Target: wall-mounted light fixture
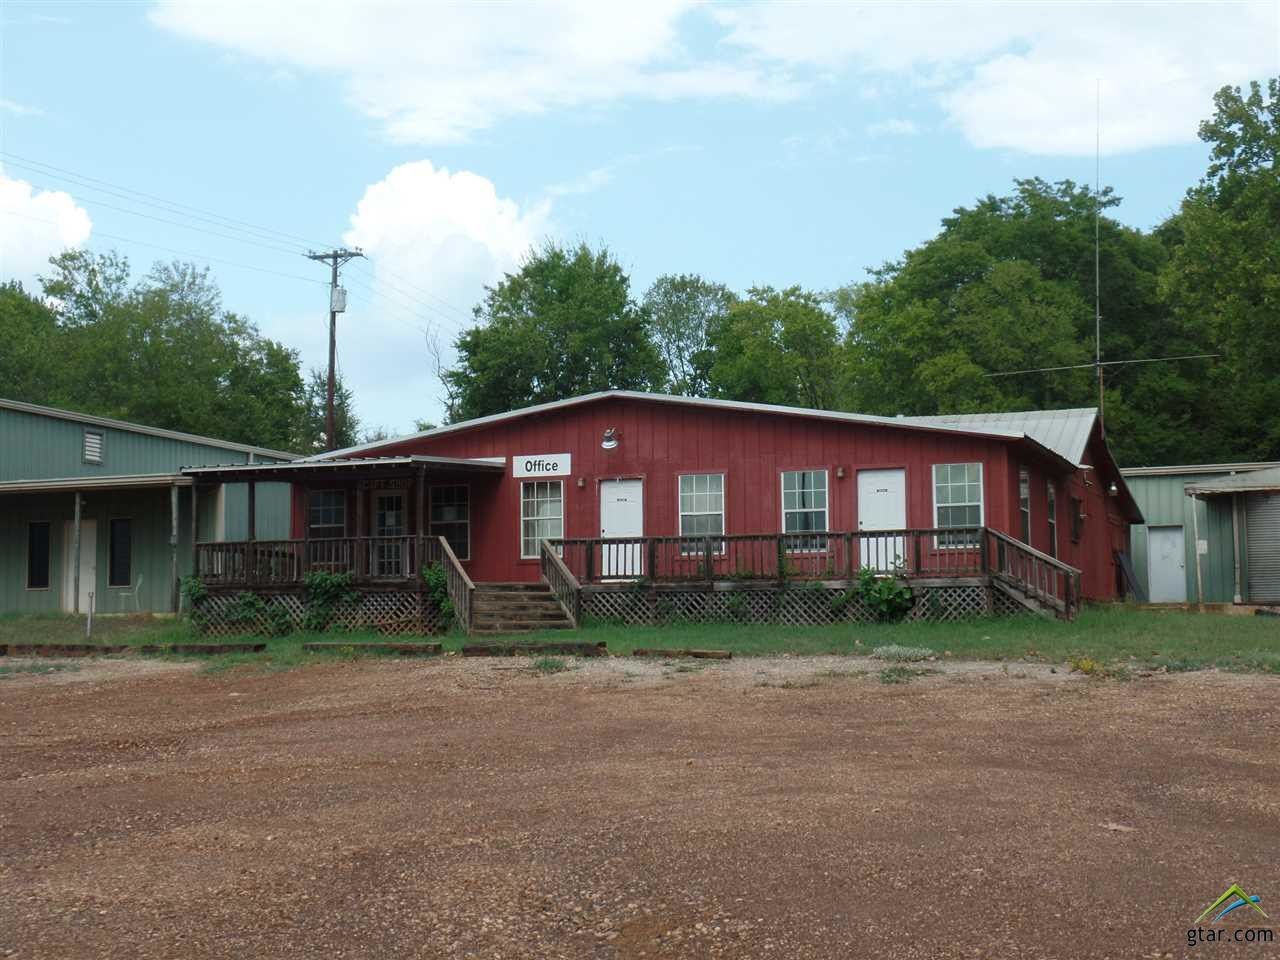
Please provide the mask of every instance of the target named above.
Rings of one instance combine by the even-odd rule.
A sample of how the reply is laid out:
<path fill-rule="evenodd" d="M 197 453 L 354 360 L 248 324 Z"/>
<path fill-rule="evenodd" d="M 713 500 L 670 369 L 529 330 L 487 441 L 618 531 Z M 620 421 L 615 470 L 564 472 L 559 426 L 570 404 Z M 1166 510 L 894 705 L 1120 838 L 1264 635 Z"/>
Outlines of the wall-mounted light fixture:
<path fill-rule="evenodd" d="M 577 487 L 581 489 L 585 487 L 585 478 L 579 476 L 576 482 Z"/>
<path fill-rule="evenodd" d="M 1114 481 L 1110 483 L 1108 488 L 1108 492 L 1110 496 L 1118 496 L 1118 486 Z"/>
<path fill-rule="evenodd" d="M 843 479 L 845 476 L 845 468 L 842 466 L 837 466 L 836 471 L 836 477 L 839 479 Z"/>
<path fill-rule="evenodd" d="M 619 445 L 620 437 L 618 430 L 614 427 L 609 427 L 604 432 L 602 438 L 601 445 L 603 449 L 610 450 L 614 449 Z"/>

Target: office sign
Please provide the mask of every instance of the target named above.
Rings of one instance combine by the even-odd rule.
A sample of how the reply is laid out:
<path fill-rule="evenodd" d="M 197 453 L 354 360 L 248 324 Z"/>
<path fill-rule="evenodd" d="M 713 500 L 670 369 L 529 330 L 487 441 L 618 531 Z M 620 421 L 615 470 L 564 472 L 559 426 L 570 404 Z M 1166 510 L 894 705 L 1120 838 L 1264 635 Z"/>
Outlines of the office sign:
<path fill-rule="evenodd" d="M 512 458 L 513 476 L 517 478 L 568 476 L 571 472 L 571 455 L 567 453 L 552 454 L 518 455 Z"/>

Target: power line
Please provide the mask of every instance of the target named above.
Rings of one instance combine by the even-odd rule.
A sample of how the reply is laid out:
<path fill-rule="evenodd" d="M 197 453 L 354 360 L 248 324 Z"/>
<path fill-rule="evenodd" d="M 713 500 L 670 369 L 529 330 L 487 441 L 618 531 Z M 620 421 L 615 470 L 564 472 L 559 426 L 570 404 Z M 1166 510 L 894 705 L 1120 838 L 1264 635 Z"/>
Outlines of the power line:
<path fill-rule="evenodd" d="M 1034 368 L 1022 370 L 998 372 L 983 374 L 988 378 L 994 378 L 1039 373 L 1053 372 L 1100 367 L 1127 365 L 1171 361 L 1217 358 L 1222 354 L 1214 353 L 1208 354 L 1185 355 L 1151 358 L 1108 361 L 1098 361 L 1080 364 Z"/>
<path fill-rule="evenodd" d="M 0 149 L 0 156 L 6 157 L 17 165 L 32 169 L 43 168 L 72 176 L 91 183 L 100 184 L 162 204 L 208 217 L 212 217 L 243 228 L 248 228 L 262 234 L 274 234 L 280 237 L 298 242 L 307 246 L 326 246 L 324 242 L 311 240 L 289 233 L 165 198 L 129 187 L 42 161 L 32 159 Z"/>
<path fill-rule="evenodd" d="M 94 229 L 94 235 L 104 238 L 156 249 L 181 256 L 203 261 L 220 263 L 244 269 L 309 283 L 325 285 L 323 281 L 313 278 L 243 263 L 223 258 L 195 253 Z M 52 226 L 58 226 L 57 222 L 22 213 L 11 208 L 5 208 L 6 212 L 20 218 Z"/>
<path fill-rule="evenodd" d="M 322 253 L 310 252 L 304 255 L 310 260 L 329 263 L 331 268 L 329 323 L 326 430 L 327 450 L 337 449 L 335 411 L 336 323 L 337 313 L 346 311 L 345 292 L 338 284 L 340 267 L 353 259 L 364 257 L 363 253 L 357 248 L 351 250 L 341 248 Z"/>

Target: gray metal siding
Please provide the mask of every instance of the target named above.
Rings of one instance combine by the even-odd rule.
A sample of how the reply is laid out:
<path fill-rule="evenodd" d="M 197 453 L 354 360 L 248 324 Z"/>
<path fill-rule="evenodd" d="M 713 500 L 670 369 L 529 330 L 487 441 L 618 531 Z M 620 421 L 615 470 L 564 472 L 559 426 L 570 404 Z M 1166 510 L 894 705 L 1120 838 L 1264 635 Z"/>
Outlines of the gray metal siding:
<path fill-rule="evenodd" d="M 1184 482 L 1213 475 L 1187 474 L 1183 475 L 1134 476 L 1127 477 L 1127 483 L 1147 523 L 1131 526 L 1131 547 L 1136 575 L 1143 584 L 1150 583 L 1148 536 L 1149 526 L 1183 526 L 1186 547 L 1185 572 L 1188 599 L 1194 603 L 1197 597 L 1195 528 L 1198 523 L 1200 539 L 1208 542 L 1208 553 L 1200 557 L 1205 603 L 1231 603 L 1234 598 L 1234 547 L 1230 496 L 1198 500 L 1194 524 L 1192 513 L 1193 501 L 1184 492 Z"/>
<path fill-rule="evenodd" d="M 1257 603 L 1280 603 L 1280 494 L 1249 493 L 1245 501 L 1248 567 L 1246 600 Z"/>
<path fill-rule="evenodd" d="M 0 408 L 0 481 L 86 477 L 156 473 L 175 473 L 183 466 L 247 463 L 249 454 L 223 448 L 100 426 L 90 426 L 74 421 Z M 88 429 L 103 434 L 103 455 L 101 464 L 84 462 L 84 433 Z M 274 462 L 263 457 L 258 462 Z"/>

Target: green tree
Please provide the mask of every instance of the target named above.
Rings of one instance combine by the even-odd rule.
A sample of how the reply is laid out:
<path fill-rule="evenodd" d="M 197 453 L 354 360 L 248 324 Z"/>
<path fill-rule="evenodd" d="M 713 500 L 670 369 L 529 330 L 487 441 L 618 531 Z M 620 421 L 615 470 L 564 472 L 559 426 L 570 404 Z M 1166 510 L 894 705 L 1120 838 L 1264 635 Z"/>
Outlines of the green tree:
<path fill-rule="evenodd" d="M 584 243 L 572 249 L 549 243 L 527 259 L 520 269 L 489 289 L 475 312 L 478 323 L 456 340 L 457 364 L 442 374 L 450 399 L 449 419 L 456 421 L 605 389 L 650 389 L 663 383 L 663 364 L 651 340 L 649 313 L 632 300 L 628 276 L 605 248 L 595 252 Z"/>
<path fill-rule="evenodd" d="M 0 284 L 0 342 L 4 345 L 0 352 L 0 397 L 49 404 L 59 402 L 63 391 L 63 374 L 58 362 L 63 353 L 56 315 L 42 300 L 27 293 L 18 282 Z"/>
<path fill-rule="evenodd" d="M 710 351 L 709 333 L 721 322 L 737 298 L 726 286 L 707 281 L 694 274 L 660 276 L 646 292 L 643 303 L 651 315 L 654 343 L 667 369 L 666 391 L 673 394 L 693 396 L 707 396 L 710 388 L 708 373 L 713 357 Z"/>
<path fill-rule="evenodd" d="M 327 371 L 319 368 L 313 368 L 309 371 L 304 391 L 304 399 L 301 422 L 299 429 L 299 449 L 307 453 L 318 453 L 330 449 L 326 443 Z M 354 400 L 352 392 L 346 385 L 340 373 L 335 374 L 335 441 L 332 447 L 340 449 L 356 445 L 367 440 L 386 439 L 385 432 L 379 436 L 364 437 L 361 433 L 361 424 L 354 411 Z"/>
<path fill-rule="evenodd" d="M 1196 458 L 1280 460 L 1280 280 L 1280 119 L 1280 78 L 1270 78 L 1266 84 L 1251 83 L 1247 92 L 1228 85 L 1215 94 L 1215 115 L 1200 126 L 1200 138 L 1211 146 L 1211 162 L 1203 179 L 1187 195 L 1166 233 L 1177 241 L 1161 286 L 1176 320 L 1224 355 L 1212 368 L 1196 396 L 1199 411 L 1193 436 Z"/>
<path fill-rule="evenodd" d="M 839 361 L 838 336 L 835 321 L 817 296 L 795 287 L 780 291 L 767 287 L 750 289 L 746 298 L 732 304 L 725 315 L 711 327 L 709 341 L 714 358 L 707 375 L 711 394 L 720 398 L 827 409 L 835 405 Z"/>

